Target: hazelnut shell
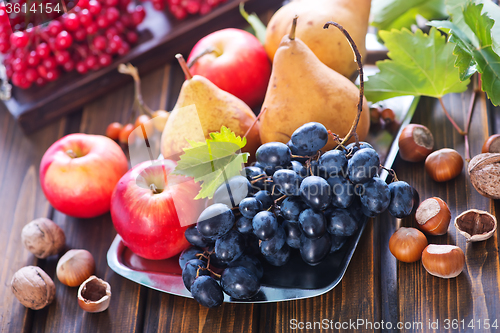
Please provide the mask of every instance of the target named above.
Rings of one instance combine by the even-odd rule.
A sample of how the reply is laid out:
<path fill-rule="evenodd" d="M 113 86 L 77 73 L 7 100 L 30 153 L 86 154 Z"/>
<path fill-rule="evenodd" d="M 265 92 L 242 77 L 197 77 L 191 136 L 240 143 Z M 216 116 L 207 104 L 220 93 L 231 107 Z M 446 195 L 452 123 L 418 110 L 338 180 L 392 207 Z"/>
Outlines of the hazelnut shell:
<path fill-rule="evenodd" d="M 433 197 L 425 200 L 420 204 L 416 211 L 415 216 L 419 229 L 430 235 L 442 235 L 446 234 L 451 220 L 451 213 L 447 204 L 441 199 L 437 197 Z"/>
<path fill-rule="evenodd" d="M 40 267 L 34 266 L 26 266 L 17 271 L 13 276 L 11 282 L 11 289 L 14 294 L 21 304 L 28 308 L 35 310 L 41 309 L 50 304 L 54 300 L 55 294 L 55 286 L 52 280 Z"/>
<path fill-rule="evenodd" d="M 399 145 L 399 154 L 402 159 L 409 162 L 417 162 L 422 161 L 432 152 L 434 145 L 434 139 L 432 134 L 428 128 L 422 125 L 416 124 L 410 124 L 405 127 L 401 133 L 398 143 Z"/>
<path fill-rule="evenodd" d="M 469 172 L 471 182 L 475 189 L 483 196 L 493 199 L 500 199 L 500 181 L 500 153 L 483 153 L 485 154 L 480 154 L 471 159 L 468 169 L 468 174 Z"/>
<path fill-rule="evenodd" d="M 44 259 L 49 256 L 57 254 L 61 252 L 65 245 L 65 235 L 62 229 L 52 221 L 46 218 L 39 218 L 28 223 L 22 230 L 21 238 L 23 243 L 27 250 L 34 254 L 38 258 Z"/>
<path fill-rule="evenodd" d="M 486 240 L 492 236 L 496 230 L 497 226 L 497 221 L 495 217 L 491 214 L 485 211 L 471 209 L 460 214 L 455 220 L 454 224 L 456 228 L 467 240 L 467 242 L 473 242 Z"/>
<path fill-rule="evenodd" d="M 412 228 L 401 227 L 392 235 L 389 241 L 389 248 L 391 253 L 395 256 L 397 260 L 409 263 L 414 262 L 420 260 L 422 253 L 424 249 L 428 244 L 427 240 L 424 234 L 420 231 L 418 229 Z"/>
<path fill-rule="evenodd" d="M 111 289 L 109 283 L 93 275 L 86 280 L 80 285 L 77 296 L 79 306 L 85 311 L 93 313 L 105 311 L 109 307 L 111 296 Z"/>
<path fill-rule="evenodd" d="M 460 175 L 462 171 L 464 162 L 460 154 L 456 151 L 452 149 L 448 148 L 443 148 L 432 153 L 426 158 L 425 163 L 425 168 L 427 172 L 435 182 L 443 182 L 448 181 Z"/>
<path fill-rule="evenodd" d="M 422 264 L 428 273 L 434 276 L 444 278 L 453 278 L 457 276 L 462 272 L 465 265 L 465 256 L 463 251 L 459 247 L 452 245 L 441 245 L 431 244 L 426 247 L 422 253 Z"/>
<path fill-rule="evenodd" d="M 482 148 L 482 153 L 500 153 L 500 134 L 496 134 L 491 136 L 485 141 L 485 142 Z"/>
<path fill-rule="evenodd" d="M 86 250 L 81 249 L 77 250 L 73 249 L 65 253 L 60 259 L 57 265 L 56 271 L 59 281 L 65 285 L 72 287 L 78 286 L 91 276 L 95 270 L 95 262 L 91 253 Z"/>

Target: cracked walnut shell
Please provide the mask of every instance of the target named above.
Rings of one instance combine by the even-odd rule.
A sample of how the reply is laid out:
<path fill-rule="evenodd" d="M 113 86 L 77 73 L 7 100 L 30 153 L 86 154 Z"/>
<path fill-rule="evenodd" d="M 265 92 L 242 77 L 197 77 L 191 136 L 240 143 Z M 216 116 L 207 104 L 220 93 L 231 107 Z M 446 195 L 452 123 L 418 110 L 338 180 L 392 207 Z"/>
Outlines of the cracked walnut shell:
<path fill-rule="evenodd" d="M 456 228 L 467 240 L 467 242 L 483 241 L 491 237 L 496 230 L 497 226 L 497 221 L 495 217 L 491 214 L 485 211 L 475 210 L 477 209 L 472 209 L 462 213 L 456 218 L 454 223 Z"/>
<path fill-rule="evenodd" d="M 471 182 L 475 189 L 483 196 L 493 199 L 500 199 L 500 153 L 485 153 L 474 156 L 469 164 L 468 171 L 470 176 Z"/>

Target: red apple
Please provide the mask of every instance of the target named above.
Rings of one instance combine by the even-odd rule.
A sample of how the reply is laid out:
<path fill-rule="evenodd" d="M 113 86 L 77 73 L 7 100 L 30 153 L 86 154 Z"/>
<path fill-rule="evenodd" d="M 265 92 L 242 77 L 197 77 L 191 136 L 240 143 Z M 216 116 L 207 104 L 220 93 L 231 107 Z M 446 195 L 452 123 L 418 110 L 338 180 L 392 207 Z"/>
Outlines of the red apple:
<path fill-rule="evenodd" d="M 207 50 L 212 50 L 212 52 L 205 54 L 195 61 L 191 68 L 191 74 L 204 76 L 220 88 L 234 95 L 242 100 L 252 108 L 260 105 L 263 101 L 267 88 L 271 72 L 271 65 L 266 52 L 259 40 L 251 34 L 243 30 L 237 29 L 229 28 L 214 32 L 201 39 L 193 48 L 188 59 L 188 63 Z"/>
<path fill-rule="evenodd" d="M 98 216 L 109 211 L 111 196 L 115 186 L 128 169 L 128 161 L 120 146 L 112 140 L 104 136 L 78 133 L 68 135 L 58 140 L 45 152 L 40 165 L 40 176 L 41 186 L 48 200 L 54 208 L 70 216 L 81 218 L 89 218 Z"/>
<path fill-rule="evenodd" d="M 171 174 L 177 164 L 171 160 L 162 160 L 153 162 L 147 161 L 137 165 L 126 173 L 118 183 L 113 194 L 111 202 L 111 215 L 115 228 L 127 247 L 142 258 L 157 260 L 169 258 L 179 253 L 190 246 L 184 235 L 184 231 L 191 225 L 197 222 L 197 219 L 205 207 L 205 200 L 193 200 L 201 188 L 190 178 Z"/>

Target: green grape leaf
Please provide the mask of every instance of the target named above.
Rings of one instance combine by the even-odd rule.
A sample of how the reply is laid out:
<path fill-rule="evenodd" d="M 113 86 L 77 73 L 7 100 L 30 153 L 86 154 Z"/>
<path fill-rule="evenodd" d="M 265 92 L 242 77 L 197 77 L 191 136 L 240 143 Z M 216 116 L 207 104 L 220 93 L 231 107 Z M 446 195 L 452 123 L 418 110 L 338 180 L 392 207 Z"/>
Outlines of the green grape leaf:
<path fill-rule="evenodd" d="M 387 56 L 391 59 L 376 62 L 380 71 L 376 74 L 369 77 L 365 85 L 365 96 L 370 101 L 375 102 L 398 96 L 411 95 L 418 96 L 422 95 L 439 98 L 448 93 L 466 91 L 469 80 L 460 81 L 459 69 L 454 66 L 456 57 L 453 53 L 454 44 L 447 42 L 437 29 L 432 27 L 428 35 L 418 29 L 414 34 L 407 29 L 387 31 L 381 31 L 380 35 L 389 51 Z"/>
<path fill-rule="evenodd" d="M 246 138 L 241 138 L 229 129 L 223 126 L 220 132 L 210 133 L 210 138 L 204 142 L 195 142 L 189 141 L 190 147 L 185 149 L 173 173 L 175 174 L 193 178 L 195 182 L 201 182 L 201 189 L 195 199 L 208 198 L 212 198 L 217 188 L 232 177 L 239 175 L 249 156 L 249 153 L 241 153 L 240 149 L 246 145 Z"/>

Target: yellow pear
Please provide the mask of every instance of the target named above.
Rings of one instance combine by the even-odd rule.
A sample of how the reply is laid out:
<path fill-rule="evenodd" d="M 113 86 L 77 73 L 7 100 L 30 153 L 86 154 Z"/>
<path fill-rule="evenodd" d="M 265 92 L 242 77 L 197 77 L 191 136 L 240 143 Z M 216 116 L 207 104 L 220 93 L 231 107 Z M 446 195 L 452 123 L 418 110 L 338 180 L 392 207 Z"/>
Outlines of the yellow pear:
<path fill-rule="evenodd" d="M 186 75 L 186 80 L 183 84 L 175 106 L 166 123 L 161 137 L 161 153 L 166 158 L 174 158 L 183 152 L 183 148 L 189 147 L 188 140 L 199 142 L 209 137 L 209 133 L 220 131 L 222 126 L 228 127 L 238 136 L 243 137 L 255 121 L 256 117 L 252 110 L 241 100 L 233 95 L 220 89 L 210 81 L 204 77 L 197 75 L 192 76 L 182 56 L 178 54 L 177 58 Z M 247 136 L 247 145 L 242 149 L 253 155 L 260 144 L 258 124 L 255 124 Z"/>
<path fill-rule="evenodd" d="M 292 28 L 292 32 L 284 37 L 276 53 L 273 64 L 273 68 L 262 110 L 267 109 L 260 118 L 260 136 L 262 143 L 277 141 L 285 143 L 289 141 L 293 132 L 302 125 L 308 122 L 318 122 L 322 124 L 329 130 L 343 137 L 348 133 L 357 114 L 357 105 L 359 101 L 359 90 L 349 79 L 333 70 L 320 61 L 304 42 L 294 37 L 295 19 Z M 370 118 L 366 100 L 363 96 L 363 108 L 357 129 L 357 133 L 361 141 L 365 138 L 369 130 Z M 324 149 L 332 149 L 335 145 L 331 137 Z M 327 31 L 332 32 L 336 28 L 332 27 Z"/>
<path fill-rule="evenodd" d="M 282 39 L 290 30 L 292 20 L 295 15 L 299 16 L 302 23 L 297 29 L 296 36 L 306 44 L 324 64 L 341 74 L 349 78 L 355 73 L 357 67 L 349 44 L 341 32 L 335 29 L 326 30 L 322 28 L 327 21 L 335 21 L 344 27 L 351 35 L 363 57 L 366 53 L 365 44 L 365 38 L 367 32 L 371 0 L 294 0 L 281 8 L 274 14 L 268 25 L 266 36 L 265 49 L 272 61 Z"/>

